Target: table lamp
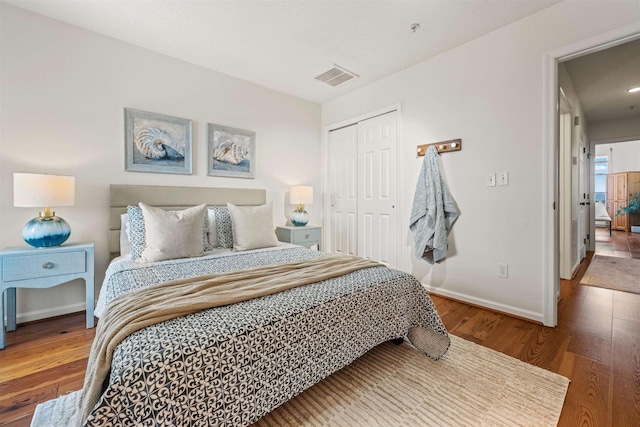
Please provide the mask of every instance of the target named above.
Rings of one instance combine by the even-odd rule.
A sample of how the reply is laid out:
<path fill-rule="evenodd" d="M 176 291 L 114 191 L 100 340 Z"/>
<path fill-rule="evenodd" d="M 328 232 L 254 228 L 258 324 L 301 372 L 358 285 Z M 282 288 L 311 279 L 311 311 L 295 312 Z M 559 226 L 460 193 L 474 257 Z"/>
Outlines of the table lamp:
<path fill-rule="evenodd" d="M 38 217 L 33 219 L 26 224 L 22 231 L 22 236 L 26 243 L 35 247 L 48 247 L 59 246 L 67 240 L 71 232 L 69 224 L 62 218 L 55 216 L 55 212 L 51 211 L 51 207 L 60 206 L 73 206 L 75 202 L 75 177 L 40 174 L 14 173 L 14 207 L 36 207 L 43 208 Z"/>
<path fill-rule="evenodd" d="M 294 226 L 305 226 L 309 220 L 309 216 L 305 209 L 305 204 L 309 205 L 313 203 L 313 187 L 309 186 L 295 186 L 290 188 L 290 203 L 298 205 L 297 209 L 292 213 L 291 222 Z"/>

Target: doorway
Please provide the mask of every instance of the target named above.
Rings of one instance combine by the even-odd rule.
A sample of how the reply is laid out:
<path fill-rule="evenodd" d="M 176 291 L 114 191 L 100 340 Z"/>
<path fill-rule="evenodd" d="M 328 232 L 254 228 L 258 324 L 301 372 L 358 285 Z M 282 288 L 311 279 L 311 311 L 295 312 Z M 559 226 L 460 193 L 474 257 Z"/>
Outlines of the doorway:
<path fill-rule="evenodd" d="M 635 26 L 629 25 L 607 33 L 563 47 L 547 53 L 544 58 L 545 73 L 544 114 L 543 125 L 545 130 L 544 161 L 545 176 L 544 181 L 545 190 L 543 203 L 544 209 L 543 227 L 544 229 L 543 244 L 546 250 L 546 255 L 543 262 L 545 282 L 543 293 L 543 321 L 546 326 L 556 326 L 560 277 L 560 267 L 559 252 L 560 248 L 559 205 L 560 194 L 559 181 L 559 159 L 560 155 L 559 136 L 559 122 L 558 67 L 559 62 L 575 58 L 622 44 L 640 38 L 640 34 Z M 594 204 L 586 205 L 587 201 L 584 201 L 589 217 L 593 217 Z"/>

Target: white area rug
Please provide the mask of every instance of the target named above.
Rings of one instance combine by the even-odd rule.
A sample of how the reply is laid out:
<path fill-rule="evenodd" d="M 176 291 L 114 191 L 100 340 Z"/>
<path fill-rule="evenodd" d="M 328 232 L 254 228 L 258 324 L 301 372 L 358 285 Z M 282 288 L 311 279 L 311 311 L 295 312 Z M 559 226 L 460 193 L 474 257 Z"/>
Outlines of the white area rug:
<path fill-rule="evenodd" d="M 540 427 L 557 425 L 569 383 L 569 379 L 451 335 L 452 343 L 447 354 L 440 361 L 433 361 L 406 343 L 396 346 L 388 342 L 380 345 L 357 360 L 276 409 L 257 422 L 255 426 L 350 426 L 532 426 Z M 77 426 L 75 407 L 78 391 L 37 406 L 31 427 Z"/>

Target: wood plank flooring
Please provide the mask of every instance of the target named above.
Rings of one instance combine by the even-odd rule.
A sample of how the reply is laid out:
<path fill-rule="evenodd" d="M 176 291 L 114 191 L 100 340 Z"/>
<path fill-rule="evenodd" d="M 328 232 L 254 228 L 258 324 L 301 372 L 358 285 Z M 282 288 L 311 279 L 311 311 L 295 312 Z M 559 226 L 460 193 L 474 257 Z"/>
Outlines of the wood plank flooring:
<path fill-rule="evenodd" d="M 591 252 L 572 281 L 561 281 L 561 297 L 558 309 L 558 328 L 550 328 L 448 299 L 432 296 L 449 332 L 495 350 L 570 378 L 571 382 L 560 419 L 559 426 L 640 426 L 640 295 L 578 285 L 593 254 Z M 85 330 L 84 312 L 71 315 L 20 325 L 17 331 L 7 333 L 7 347 L 0 351 L 0 426 L 29 426 L 36 404 L 81 388 L 89 352 L 95 329 Z M 612 239 L 599 228 L 596 233 L 596 254 L 640 258 L 640 236 L 615 231 Z"/>

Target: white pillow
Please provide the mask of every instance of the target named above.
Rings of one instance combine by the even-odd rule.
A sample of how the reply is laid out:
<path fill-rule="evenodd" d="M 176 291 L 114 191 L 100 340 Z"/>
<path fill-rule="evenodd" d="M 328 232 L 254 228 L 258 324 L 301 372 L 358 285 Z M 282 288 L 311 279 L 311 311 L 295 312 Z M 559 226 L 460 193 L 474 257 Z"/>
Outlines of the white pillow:
<path fill-rule="evenodd" d="M 128 213 L 123 213 L 120 217 L 121 221 L 120 236 L 120 255 L 124 256 L 131 253 L 130 244 L 129 219 Z"/>
<path fill-rule="evenodd" d="M 267 203 L 269 204 L 253 207 L 239 207 L 227 202 L 227 206 L 231 217 L 233 233 L 233 251 L 241 251 L 276 246 L 279 244 L 278 240 L 275 234 L 273 223 L 273 217 L 272 202 Z"/>
<path fill-rule="evenodd" d="M 167 211 L 147 205 L 141 202 L 140 206 L 144 219 L 146 246 L 142 252 L 141 261 L 152 262 L 170 259 L 200 256 L 203 252 L 203 219 L 206 208 L 204 204 L 176 212 Z"/>

